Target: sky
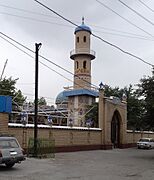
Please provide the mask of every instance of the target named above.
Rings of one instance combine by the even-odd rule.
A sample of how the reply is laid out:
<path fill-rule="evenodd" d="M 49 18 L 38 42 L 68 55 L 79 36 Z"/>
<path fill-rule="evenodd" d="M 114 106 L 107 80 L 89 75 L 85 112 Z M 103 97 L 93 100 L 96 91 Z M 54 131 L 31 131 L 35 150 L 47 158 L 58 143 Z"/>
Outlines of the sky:
<path fill-rule="evenodd" d="M 85 20 L 85 24 L 91 28 L 93 33 L 124 50 L 137 56 L 154 65 L 154 23 L 154 1 L 150 0 L 128 0 L 121 0 L 125 3 L 145 17 L 151 22 L 148 22 L 133 12 L 117 0 L 99 0 L 99 2 L 95 0 L 51 0 L 41 0 L 39 1 L 73 22 L 80 25 L 83 16 Z M 35 43 L 43 43 L 38 53 L 56 64 L 73 73 L 73 62 L 70 58 L 70 51 L 74 49 L 74 33 L 75 27 L 40 5 L 33 0 L 0 0 L 0 32 L 1 32 L 10 37 L 34 51 L 35 51 Z M 91 49 L 96 52 L 96 59 L 92 61 L 92 84 L 98 86 L 102 80 L 102 82 L 113 87 L 118 87 L 122 88 L 130 84 L 134 85 L 138 84 L 140 79 L 145 76 L 151 76 L 152 67 L 128 55 L 92 36 L 91 37 Z M 3 78 L 11 77 L 14 79 L 19 78 L 17 82 L 16 87 L 22 91 L 23 95 L 27 97 L 27 101 L 34 101 L 35 85 L 35 54 L 16 44 L 20 48 L 25 51 L 28 55 L 24 53 L 6 41 L 4 36 L 0 33 L 0 73 L 1 75 L 6 59 L 8 59 L 7 65 L 4 72 Z M 54 104 L 56 96 L 63 90 L 63 87 L 72 86 L 73 76 L 52 64 L 41 58 L 38 60 L 50 68 L 48 68 L 39 63 L 39 97 L 44 97 L 48 104 Z M 108 9 L 111 8 L 119 14 L 119 16 Z M 133 25 L 124 20 L 120 16 L 129 20 Z M 101 3 L 105 4 L 108 8 L 104 7 Z M 145 3 L 150 9 L 146 7 L 143 3 Z"/>

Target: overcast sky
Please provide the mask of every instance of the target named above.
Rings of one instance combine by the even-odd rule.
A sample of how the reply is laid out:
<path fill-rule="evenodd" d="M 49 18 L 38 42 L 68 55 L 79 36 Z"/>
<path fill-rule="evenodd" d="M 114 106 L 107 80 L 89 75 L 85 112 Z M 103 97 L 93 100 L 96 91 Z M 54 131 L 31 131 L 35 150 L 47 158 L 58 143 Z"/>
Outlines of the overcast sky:
<path fill-rule="evenodd" d="M 41 6 L 33 0 L 0 0 L 0 31 L 31 49 L 35 51 L 35 43 L 42 43 L 39 53 L 52 61 L 73 73 L 73 61 L 69 58 L 70 51 L 74 49 L 74 31 L 75 27 Z M 91 28 L 93 33 L 131 53 L 142 58 L 152 64 L 154 64 L 154 36 L 154 26 L 141 18 L 124 6 L 117 0 L 99 0 L 130 21 L 148 33 L 146 33 L 127 22 L 103 6 L 95 0 L 39 0 L 43 3 L 70 20 L 80 25 L 82 16 L 85 16 L 85 24 Z M 127 55 L 112 47 L 93 37 L 91 37 L 91 49 L 96 51 L 96 59 L 92 63 L 92 84 L 97 85 L 102 81 L 104 84 L 108 84 L 112 87 L 118 86 L 123 88 L 125 86 L 137 84 L 144 75 L 151 75 L 151 67 L 134 58 Z M 34 57 L 32 58 L 22 52 L 1 38 L 0 39 L 0 75 L 7 58 L 8 62 L 3 77 L 20 78 L 17 82 L 17 88 L 20 89 L 27 98 L 28 101 L 33 101 L 34 97 L 35 67 L 35 55 L 19 46 L 21 48 Z M 73 80 L 73 76 L 58 68 L 52 64 L 40 58 L 39 60 L 51 68 L 57 71 L 67 78 L 67 79 L 54 72 L 41 64 L 39 66 L 39 96 L 45 97 L 48 103 L 53 104 L 58 93 L 63 91 L 63 87 L 74 84 L 66 79 Z M 154 22 L 154 12 L 146 7 L 138 0 L 122 0 L 124 2 L 144 16 L 152 22 Z M 154 1 L 150 0 L 141 0 L 147 5 L 154 10 Z"/>

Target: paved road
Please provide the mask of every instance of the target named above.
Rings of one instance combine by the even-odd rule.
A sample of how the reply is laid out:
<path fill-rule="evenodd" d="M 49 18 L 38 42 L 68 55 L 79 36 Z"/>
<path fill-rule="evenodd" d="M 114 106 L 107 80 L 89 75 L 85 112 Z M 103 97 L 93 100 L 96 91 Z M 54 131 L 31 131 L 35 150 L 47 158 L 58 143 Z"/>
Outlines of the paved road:
<path fill-rule="evenodd" d="M 154 150 L 140 150 L 133 148 L 129 149 L 118 149 L 102 151 L 101 150 L 95 151 L 78 152 L 70 153 L 60 153 L 55 155 L 57 156 L 53 159 L 37 159 L 29 158 L 24 162 L 20 164 L 15 165 L 12 169 L 8 169 L 3 166 L 0 166 L 0 180 L 154 180 Z"/>

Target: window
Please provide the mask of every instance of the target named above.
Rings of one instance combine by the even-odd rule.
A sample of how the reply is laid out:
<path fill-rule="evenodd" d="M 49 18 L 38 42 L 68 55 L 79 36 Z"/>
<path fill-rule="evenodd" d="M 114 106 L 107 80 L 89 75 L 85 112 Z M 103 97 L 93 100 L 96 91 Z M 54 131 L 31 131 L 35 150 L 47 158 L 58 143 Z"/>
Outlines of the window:
<path fill-rule="evenodd" d="M 84 36 L 83 39 L 84 42 L 86 42 L 86 36 Z"/>
<path fill-rule="evenodd" d="M 79 37 L 77 37 L 77 43 L 79 43 Z"/>
<path fill-rule="evenodd" d="M 4 140 L 0 140 L 0 146 L 2 149 L 6 148 L 4 149 L 9 148 L 18 148 L 19 146 L 16 141 L 17 140 L 12 139 L 8 140 L 10 139 L 6 140 L 8 139 Z"/>
<path fill-rule="evenodd" d="M 84 61 L 83 64 L 83 68 L 86 69 L 86 61 Z"/>
<path fill-rule="evenodd" d="M 78 61 L 76 61 L 76 69 L 78 69 L 79 65 Z"/>

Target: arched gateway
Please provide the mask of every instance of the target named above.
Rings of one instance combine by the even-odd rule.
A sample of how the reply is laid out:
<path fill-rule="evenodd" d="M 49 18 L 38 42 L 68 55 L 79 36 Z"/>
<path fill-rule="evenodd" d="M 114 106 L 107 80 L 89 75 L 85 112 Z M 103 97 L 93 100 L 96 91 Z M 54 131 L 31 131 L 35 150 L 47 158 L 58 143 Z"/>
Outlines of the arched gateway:
<path fill-rule="evenodd" d="M 119 148 L 121 143 L 120 140 L 120 131 L 121 117 L 118 111 L 116 110 L 114 113 L 113 118 L 112 116 L 111 127 L 111 141 L 113 145 L 114 148 Z"/>
<path fill-rule="evenodd" d="M 104 90 L 102 89 L 100 89 L 99 93 L 99 126 L 102 130 L 102 143 L 104 147 L 104 149 L 114 148 L 118 148 L 125 147 L 126 143 L 127 144 L 126 140 L 127 126 L 127 105 L 126 101 L 118 99 L 119 98 L 114 97 L 110 98 L 104 97 Z"/>

